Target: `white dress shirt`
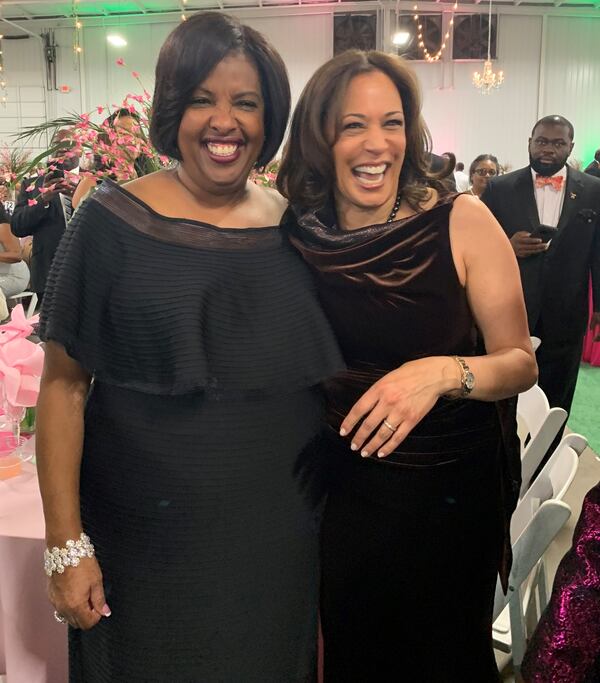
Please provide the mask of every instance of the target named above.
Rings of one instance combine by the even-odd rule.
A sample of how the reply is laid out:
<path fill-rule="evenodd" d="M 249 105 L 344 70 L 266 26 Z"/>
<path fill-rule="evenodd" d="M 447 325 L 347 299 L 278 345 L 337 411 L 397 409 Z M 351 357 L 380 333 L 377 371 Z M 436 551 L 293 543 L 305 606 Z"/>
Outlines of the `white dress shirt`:
<path fill-rule="evenodd" d="M 567 171 L 567 167 L 563 166 L 553 177 L 562 177 L 563 179 L 561 190 L 557 191 L 550 185 L 546 185 L 540 188 L 536 187 L 535 183 L 537 174 L 532 168 L 531 170 L 534 186 L 534 191 L 540 224 L 553 227 L 557 227 L 561 214 L 565 194 Z"/>

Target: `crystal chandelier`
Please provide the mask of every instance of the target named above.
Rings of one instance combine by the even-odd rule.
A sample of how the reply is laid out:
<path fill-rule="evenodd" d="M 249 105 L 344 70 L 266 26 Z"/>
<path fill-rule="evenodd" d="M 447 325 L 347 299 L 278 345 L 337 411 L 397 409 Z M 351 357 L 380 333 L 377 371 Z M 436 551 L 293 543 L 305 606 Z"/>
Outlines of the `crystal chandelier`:
<path fill-rule="evenodd" d="M 483 94 L 488 94 L 493 90 L 498 88 L 504 82 L 504 74 L 502 70 L 496 73 L 493 70 L 491 58 L 491 38 L 492 16 L 492 0 L 489 0 L 488 31 L 488 40 L 487 59 L 484 64 L 482 73 L 476 72 L 473 75 L 473 83 L 478 90 Z"/>

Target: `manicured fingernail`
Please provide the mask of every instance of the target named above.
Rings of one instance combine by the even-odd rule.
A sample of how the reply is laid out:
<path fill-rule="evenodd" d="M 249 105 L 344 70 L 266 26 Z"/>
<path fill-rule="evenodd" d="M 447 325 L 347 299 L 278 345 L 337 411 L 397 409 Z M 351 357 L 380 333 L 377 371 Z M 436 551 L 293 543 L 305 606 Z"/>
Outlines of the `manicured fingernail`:
<path fill-rule="evenodd" d="M 107 604 L 103 604 L 105 605 L 101 608 L 101 613 L 106 617 L 112 616 L 111 615 L 112 612 Z"/>
<path fill-rule="evenodd" d="M 339 432 L 339 433 L 341 436 L 345 436 L 347 433 L 347 431 L 343 428 L 341 428 Z"/>
<path fill-rule="evenodd" d="M 385 452 L 383 451 L 379 451 L 378 454 L 378 458 L 382 458 L 385 457 Z"/>
<path fill-rule="evenodd" d="M 352 451 L 354 451 L 358 450 L 358 446 L 354 443 L 353 444 L 352 442 L 350 447 Z"/>
<path fill-rule="evenodd" d="M 365 449 L 361 451 L 361 455 L 364 459 L 365 458 L 369 456 L 369 452 Z"/>

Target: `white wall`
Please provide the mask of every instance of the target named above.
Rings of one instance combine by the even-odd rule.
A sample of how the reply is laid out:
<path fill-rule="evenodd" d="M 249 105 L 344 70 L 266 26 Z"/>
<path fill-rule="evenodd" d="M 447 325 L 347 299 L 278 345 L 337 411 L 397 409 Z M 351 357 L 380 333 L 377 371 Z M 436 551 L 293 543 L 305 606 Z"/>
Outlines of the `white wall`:
<path fill-rule="evenodd" d="M 499 28 L 498 68 L 504 69 L 507 79 L 500 89 L 488 96 L 483 96 L 470 84 L 473 71 L 481 68 L 481 62 L 414 63 L 423 87 L 425 118 L 433 134 L 435 152 L 455 151 L 459 159 L 467 164 L 478 154 L 489 151 L 516 168 L 527 163 L 527 140 L 532 125 L 541 115 L 560 113 L 571 119 L 576 128 L 576 146 L 572 156 L 587 163 L 600 142 L 600 129 L 597 124 L 600 103 L 600 17 L 545 16 L 533 8 L 530 14 L 501 13 Z M 152 90 L 154 66 L 160 46 L 177 21 L 177 16 L 171 22 L 161 19 L 135 20 L 123 18 L 118 26 L 113 19 L 105 24 L 84 21 L 83 44 L 84 50 L 80 73 L 71 48 L 72 30 L 63 23 L 55 29 L 58 45 L 58 84 L 71 86 L 69 94 L 50 92 L 43 97 L 44 68 L 40 45 L 34 40 L 4 41 L 6 72 L 11 87 L 7 109 L 0 108 L 0 141 L 11 142 L 7 135 L 23 126 L 69 111 L 94 110 L 97 105 L 118 104 L 127 92 L 139 92 L 140 88 L 131 76 L 131 70 L 139 71 L 146 89 Z M 265 34 L 281 53 L 288 67 L 295 101 L 310 74 L 332 55 L 333 14 L 326 8 L 307 9 L 305 14 L 284 14 L 275 7 L 242 19 Z M 129 41 L 126 48 L 114 48 L 107 44 L 106 35 L 111 32 L 123 35 Z M 114 63 L 118 56 L 125 59 L 126 67 L 119 67 Z"/>

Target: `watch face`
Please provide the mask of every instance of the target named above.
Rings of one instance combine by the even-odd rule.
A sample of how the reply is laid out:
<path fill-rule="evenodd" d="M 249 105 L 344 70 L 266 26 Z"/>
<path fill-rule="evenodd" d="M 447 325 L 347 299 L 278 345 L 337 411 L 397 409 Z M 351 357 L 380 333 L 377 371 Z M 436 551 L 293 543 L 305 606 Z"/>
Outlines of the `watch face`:
<path fill-rule="evenodd" d="M 470 391 L 474 388 L 475 380 L 474 376 L 471 372 L 467 372 L 465 378 L 465 387 L 466 387 L 468 391 Z"/>

